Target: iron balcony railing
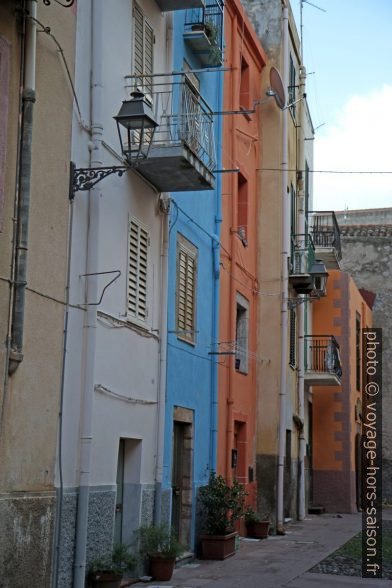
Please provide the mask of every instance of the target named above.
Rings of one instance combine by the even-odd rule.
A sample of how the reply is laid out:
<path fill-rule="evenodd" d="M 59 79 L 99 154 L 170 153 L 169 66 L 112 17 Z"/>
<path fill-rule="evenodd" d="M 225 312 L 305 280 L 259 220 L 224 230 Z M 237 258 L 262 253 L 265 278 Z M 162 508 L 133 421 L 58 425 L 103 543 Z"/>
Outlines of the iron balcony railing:
<path fill-rule="evenodd" d="M 223 0 L 206 0 L 204 7 L 187 9 L 185 16 L 185 31 L 192 31 L 199 30 L 204 31 L 212 46 L 216 46 L 222 53 L 223 47 L 223 20 L 224 4 Z"/>
<path fill-rule="evenodd" d="M 311 226 L 311 233 L 316 248 L 335 248 L 337 258 L 340 262 L 342 258 L 340 230 L 335 214 L 333 211 L 310 212 Z"/>
<path fill-rule="evenodd" d="M 308 234 L 294 234 L 291 238 L 291 254 L 290 275 L 300 275 L 309 273 L 315 260 L 315 249 L 312 237 Z"/>
<path fill-rule="evenodd" d="M 336 376 L 340 379 L 342 375 L 342 370 L 340 356 L 339 345 L 334 336 L 332 335 L 305 335 L 305 372 L 311 372 L 321 374 L 332 374 Z"/>
<path fill-rule="evenodd" d="M 151 104 L 155 120 L 159 123 L 152 137 L 151 144 L 150 157 L 154 155 L 154 148 L 176 146 L 184 143 L 207 168 L 211 173 L 216 167 L 216 154 L 214 136 L 213 115 L 212 111 L 193 83 L 189 75 L 181 72 L 169 74 L 154 74 L 150 76 L 126 76 L 128 90 L 132 90 L 136 86 L 141 88 Z M 137 131 L 133 131 L 135 146 L 140 140 L 140 136 Z M 151 139 L 147 134 L 147 140 Z"/>

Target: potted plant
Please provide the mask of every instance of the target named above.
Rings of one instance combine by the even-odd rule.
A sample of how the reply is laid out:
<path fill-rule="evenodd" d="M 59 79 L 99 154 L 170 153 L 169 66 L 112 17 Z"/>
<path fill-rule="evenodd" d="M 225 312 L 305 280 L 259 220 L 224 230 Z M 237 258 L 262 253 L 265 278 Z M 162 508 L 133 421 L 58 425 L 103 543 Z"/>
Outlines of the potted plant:
<path fill-rule="evenodd" d="M 129 552 L 129 546 L 124 544 L 115 544 L 111 553 L 96 559 L 90 562 L 88 575 L 92 588 L 120 588 L 122 579 L 125 572 L 130 572 L 135 568 L 136 562 L 136 557 Z"/>
<path fill-rule="evenodd" d="M 164 522 L 158 525 L 152 525 L 141 527 L 138 531 L 140 542 L 140 553 L 148 558 L 149 562 L 149 573 L 155 580 L 162 581 L 167 581 L 171 579 L 173 572 L 176 559 L 183 553 L 184 548 L 179 542 L 173 532 Z"/>
<path fill-rule="evenodd" d="M 270 522 L 269 517 L 265 519 L 259 516 L 251 506 L 248 506 L 244 516 L 247 529 L 248 536 L 253 538 L 262 539 L 268 537 Z"/>
<path fill-rule="evenodd" d="M 235 522 L 244 514 L 244 506 L 247 493 L 243 485 L 239 484 L 236 479 L 230 487 L 222 476 L 217 476 L 213 473 L 211 473 L 208 485 L 200 488 L 200 499 L 205 517 L 205 524 L 206 534 L 201 536 L 202 556 L 205 559 L 216 559 L 221 560 L 227 558 L 235 553 L 235 539 L 237 534 L 234 529 Z"/>

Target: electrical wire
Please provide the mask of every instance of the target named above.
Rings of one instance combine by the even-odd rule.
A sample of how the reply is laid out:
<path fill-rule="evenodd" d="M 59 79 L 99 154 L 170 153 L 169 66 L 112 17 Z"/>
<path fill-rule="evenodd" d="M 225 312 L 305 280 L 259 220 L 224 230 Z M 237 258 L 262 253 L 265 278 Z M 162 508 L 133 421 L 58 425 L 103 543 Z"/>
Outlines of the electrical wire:
<path fill-rule="evenodd" d="M 392 170 L 384 170 L 380 171 L 376 170 L 364 170 L 366 171 L 358 170 L 307 170 L 291 169 L 283 170 L 283 168 L 256 168 L 256 171 L 262 171 L 260 172 L 267 171 L 282 172 L 284 171 L 300 173 L 306 173 L 306 171 L 309 173 L 337 174 L 360 174 L 364 175 L 368 174 L 372 175 L 383 174 L 387 175 L 392 174 Z"/>

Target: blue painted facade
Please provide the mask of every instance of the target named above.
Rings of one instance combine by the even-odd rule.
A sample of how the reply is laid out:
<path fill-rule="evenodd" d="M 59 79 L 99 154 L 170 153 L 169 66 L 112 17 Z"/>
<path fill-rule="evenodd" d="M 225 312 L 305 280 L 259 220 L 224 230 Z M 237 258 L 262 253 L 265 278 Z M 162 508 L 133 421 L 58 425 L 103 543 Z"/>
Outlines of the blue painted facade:
<path fill-rule="evenodd" d="M 198 487 L 207 483 L 210 471 L 216 469 L 217 391 L 217 366 L 218 356 L 210 353 L 217 350 L 219 306 L 219 238 L 221 218 L 221 176 L 218 172 L 215 176 L 215 190 L 185 192 L 172 194 L 169 247 L 167 384 L 166 397 L 164 460 L 163 469 L 163 491 L 171 498 L 173 454 L 173 416 L 175 407 L 182 407 L 193 411 L 192 516 L 190 539 L 190 549 L 195 548 L 196 510 L 196 499 Z M 179 338 L 176 329 L 176 295 L 177 243 L 179 233 L 197 248 L 196 315 L 196 326 L 195 345 L 185 342 Z M 199 57 L 183 39 L 190 10 L 173 12 L 173 70 L 184 70 L 184 59 L 192 70 L 199 70 L 204 66 Z M 223 73 L 218 70 L 195 72 L 200 84 L 200 93 L 213 112 L 222 110 L 223 94 Z M 222 116 L 214 116 L 214 127 L 216 169 L 221 169 L 221 150 Z"/>

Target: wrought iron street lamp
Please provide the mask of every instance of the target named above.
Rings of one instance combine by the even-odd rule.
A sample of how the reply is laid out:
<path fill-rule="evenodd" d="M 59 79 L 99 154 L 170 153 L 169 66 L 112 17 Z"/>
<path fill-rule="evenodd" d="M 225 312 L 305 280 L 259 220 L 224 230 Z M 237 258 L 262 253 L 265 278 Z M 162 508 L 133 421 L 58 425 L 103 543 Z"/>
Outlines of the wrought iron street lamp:
<path fill-rule="evenodd" d="M 158 125 L 154 118 L 152 111 L 151 106 L 142 92 L 136 89 L 131 95 L 131 99 L 124 101 L 117 116 L 113 117 L 116 121 L 118 130 L 122 154 L 125 160 L 125 165 L 117 166 L 90 168 L 77 168 L 71 162 L 71 174 L 70 197 L 72 200 L 76 191 L 89 190 L 96 184 L 107 176 L 115 173 L 119 176 L 121 176 L 132 167 L 135 167 L 140 159 L 148 157 L 155 130 Z"/>
<path fill-rule="evenodd" d="M 310 269 L 310 273 L 313 279 L 314 286 L 312 292 L 313 296 L 318 298 L 326 295 L 326 287 L 328 275 L 325 264 L 319 260 L 315 260 Z"/>
<path fill-rule="evenodd" d="M 123 155 L 130 165 L 135 165 L 141 159 L 147 158 L 149 153 L 155 130 L 158 124 L 154 118 L 151 106 L 144 94 L 144 93 L 136 89 L 131 95 L 131 100 L 124 101 L 117 116 L 113 117 L 116 121 Z"/>

